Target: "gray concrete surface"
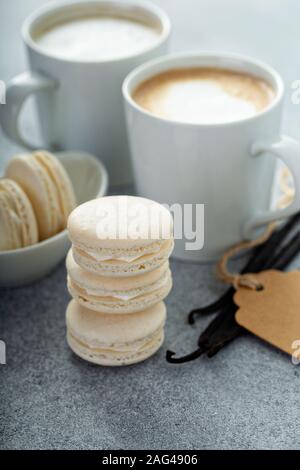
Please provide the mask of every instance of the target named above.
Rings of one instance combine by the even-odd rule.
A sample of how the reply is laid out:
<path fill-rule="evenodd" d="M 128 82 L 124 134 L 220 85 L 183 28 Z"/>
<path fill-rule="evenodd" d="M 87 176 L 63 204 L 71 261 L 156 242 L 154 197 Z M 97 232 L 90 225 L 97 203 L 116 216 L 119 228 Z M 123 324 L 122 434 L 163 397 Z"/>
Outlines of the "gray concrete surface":
<path fill-rule="evenodd" d="M 159 353 L 145 363 L 120 369 L 101 368 L 85 363 L 74 356 L 67 347 L 65 339 L 64 311 L 69 298 L 65 281 L 66 273 L 63 265 L 47 278 L 30 287 L 0 290 L 0 338 L 5 340 L 7 348 L 7 364 L 0 367 L 0 449 L 231 449 L 300 449 L 299 421 L 300 417 L 299 404 L 300 371 L 289 358 L 253 337 L 248 336 L 239 339 L 212 359 L 202 358 L 192 363 L 180 366 L 168 365 L 164 359 L 166 347 L 173 347 L 181 351 L 194 345 L 199 332 L 209 319 L 201 319 L 194 328 L 185 325 L 185 315 L 190 308 L 209 302 L 222 292 L 224 287 L 215 280 L 212 266 L 202 266 L 171 261 L 175 285 L 167 301 L 168 313 L 165 344 Z M 0 0 L 0 36 L 1 40 L 0 77 L 5 81 L 25 68 L 25 59 L 19 35 L 21 20 L 42 0 Z M 186 48 L 197 37 L 210 47 L 214 47 L 220 38 L 213 30 L 211 37 L 201 14 L 214 16 L 214 1 L 156 1 L 168 10 L 175 24 L 173 48 Z M 17 149 L 0 134 L 0 168 Z M 236 31 L 231 29 L 227 35 L 223 34 L 223 46 L 239 48 L 253 43 L 242 36 L 241 42 L 235 41 Z M 287 14 L 279 10 L 279 1 L 272 1 L 271 17 L 275 28 L 286 23 Z M 236 10 L 232 18 L 226 14 L 226 2 L 220 0 L 218 12 L 225 21 L 216 23 L 225 31 L 231 21 L 237 21 Z M 260 34 L 261 14 L 270 15 L 259 1 L 251 1 L 251 14 L 258 14 L 256 41 Z M 298 7 L 294 1 L 287 1 L 291 10 L 289 28 L 295 39 Z M 295 134 L 299 131 L 294 108 L 290 108 L 286 129 Z M 27 132 L 36 133 L 33 114 L 29 111 L 23 121 Z M 285 41 L 281 38 L 281 48 L 277 48 L 278 56 L 270 54 L 286 70 L 281 59 L 293 51 L 282 50 Z M 264 58 L 269 50 L 265 43 L 257 52 Z M 249 19 L 249 12 L 240 12 L 241 18 Z M 183 24 L 183 10 L 187 17 Z M 188 41 L 188 30 L 193 38 Z M 288 73 L 291 80 L 294 72 Z M 300 259 L 294 263 L 299 267 Z"/>

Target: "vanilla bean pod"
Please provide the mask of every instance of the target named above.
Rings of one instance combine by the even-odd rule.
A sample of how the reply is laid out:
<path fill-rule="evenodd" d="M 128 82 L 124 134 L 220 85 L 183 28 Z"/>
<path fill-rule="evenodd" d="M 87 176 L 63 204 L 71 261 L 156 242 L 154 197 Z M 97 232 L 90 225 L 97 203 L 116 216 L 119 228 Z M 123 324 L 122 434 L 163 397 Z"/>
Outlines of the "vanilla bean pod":
<path fill-rule="evenodd" d="M 271 254 L 288 235 L 297 223 L 300 222 L 300 211 L 293 216 L 283 225 L 271 234 L 268 240 L 254 249 L 253 252 L 245 266 L 240 273 L 244 274 L 248 272 L 259 272 L 256 270 L 268 269 L 262 266 L 266 263 Z M 211 304 L 207 305 L 207 306 L 194 309 L 188 314 L 188 323 L 193 324 L 197 315 L 204 315 L 216 313 L 228 304 L 234 293 L 234 290 L 231 286 L 220 298 Z"/>
<path fill-rule="evenodd" d="M 211 304 L 207 305 L 207 306 L 196 309 L 191 310 L 189 314 L 188 315 L 188 321 L 190 324 L 194 324 L 196 315 L 207 315 L 211 314 L 216 313 L 222 309 L 227 303 L 230 299 L 232 295 L 233 288 L 229 288 L 219 299 Z"/>
<path fill-rule="evenodd" d="M 279 253 L 275 254 L 274 258 L 267 264 L 265 269 L 273 269 L 282 270 L 290 263 L 300 250 L 300 231 L 295 233 L 291 239 L 283 246 Z"/>
<path fill-rule="evenodd" d="M 208 356 L 211 357 L 219 351 L 223 347 L 244 331 L 244 329 L 237 324 L 235 320 L 235 315 L 237 308 L 232 299 L 232 303 L 217 316 L 224 320 L 216 325 L 218 327 L 210 337 L 210 341 L 213 345 L 207 352 Z M 284 270 L 293 259 L 300 251 L 300 232 L 297 232 L 288 243 L 285 244 L 276 256 L 267 263 L 263 269 L 271 269 Z M 203 334 L 207 346 L 207 339 L 206 334 L 205 330 L 199 338 L 198 345 L 201 344 L 201 338 Z M 213 321 L 209 326 L 210 326 L 215 322 Z M 220 328 L 221 324 L 223 328 Z"/>
<path fill-rule="evenodd" d="M 238 324 L 234 323 L 236 324 L 232 325 L 227 334 L 223 332 L 223 335 L 221 339 L 217 342 L 215 342 L 211 348 L 207 350 L 207 357 L 211 358 L 215 355 L 228 344 L 234 340 L 236 338 L 246 332 L 245 331 L 245 330 L 241 328 Z"/>
<path fill-rule="evenodd" d="M 237 308 L 233 301 L 234 289 L 230 287 L 217 301 L 205 307 L 191 311 L 188 318 L 190 323 L 194 323 L 194 318 L 196 314 L 206 314 L 220 312 L 217 316 L 200 335 L 198 341 L 198 348 L 191 353 L 181 357 L 175 357 L 174 351 L 167 351 L 166 358 L 168 362 L 175 363 L 181 363 L 190 361 L 196 359 L 205 352 L 209 358 L 213 356 L 227 344 L 246 331 L 235 322 L 235 315 Z M 242 271 L 242 273 L 250 272 L 254 273 L 267 269 L 276 269 L 283 270 L 300 251 L 300 232 L 296 233 L 283 247 L 279 246 L 288 236 L 296 224 L 300 219 L 300 213 L 296 213 L 285 225 L 274 231 L 268 240 L 254 250 L 246 265 Z"/>

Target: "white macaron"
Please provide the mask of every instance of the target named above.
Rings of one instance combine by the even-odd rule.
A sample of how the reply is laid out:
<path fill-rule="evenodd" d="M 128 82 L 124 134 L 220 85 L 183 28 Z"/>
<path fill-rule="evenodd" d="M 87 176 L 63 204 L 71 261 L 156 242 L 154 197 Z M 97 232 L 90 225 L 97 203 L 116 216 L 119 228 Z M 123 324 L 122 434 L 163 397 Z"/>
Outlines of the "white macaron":
<path fill-rule="evenodd" d="M 164 263 L 169 257 L 174 247 L 173 234 L 173 221 L 170 212 L 163 206 L 151 200 L 132 196 L 111 196 L 90 201 L 77 207 L 71 214 L 68 221 L 69 236 L 73 244 L 73 253 L 75 261 L 83 268 L 97 274 L 109 276 L 129 276 L 153 270 Z"/>
<path fill-rule="evenodd" d="M 28 198 L 20 186 L 15 182 L 7 178 L 0 179 L 0 251 L 11 250 L 25 247 L 34 244 L 38 242 L 38 230 L 36 220 L 32 206 Z"/>
<path fill-rule="evenodd" d="M 6 176 L 17 182 L 22 188 L 27 195 L 33 207 L 38 224 L 40 240 L 44 240 L 66 228 L 67 218 L 76 205 L 74 191 L 69 177 L 64 168 L 57 158 L 48 152 L 40 150 L 27 155 L 17 155 L 11 159 L 6 169 Z"/>
<path fill-rule="evenodd" d="M 164 327 L 166 316 L 166 310 L 164 302 L 160 302 L 149 308 L 143 311 L 131 314 L 114 315 L 97 312 L 88 309 L 80 305 L 73 299 L 69 304 L 66 312 L 67 338 L 68 344 L 75 354 L 88 361 L 97 364 L 107 366 L 117 366 L 133 364 L 144 360 L 153 355 L 160 347 L 164 338 Z"/>
<path fill-rule="evenodd" d="M 71 249 L 66 260 L 66 265 L 68 273 L 68 288 L 71 296 L 77 300 L 81 305 L 94 310 L 112 314 L 131 313 L 139 311 L 149 307 L 162 300 L 169 294 L 172 286 L 172 279 L 168 261 L 154 270 L 134 276 L 124 277 L 111 277 L 98 275 L 85 270 L 75 262 Z"/>

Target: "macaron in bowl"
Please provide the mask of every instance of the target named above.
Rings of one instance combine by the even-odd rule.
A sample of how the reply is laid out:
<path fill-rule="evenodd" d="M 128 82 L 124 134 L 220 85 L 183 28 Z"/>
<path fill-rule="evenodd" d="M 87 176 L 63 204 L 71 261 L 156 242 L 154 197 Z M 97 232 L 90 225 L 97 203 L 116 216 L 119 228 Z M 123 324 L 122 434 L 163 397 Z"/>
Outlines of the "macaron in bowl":
<path fill-rule="evenodd" d="M 14 181 L 8 178 L 0 179 L 0 251 L 11 250 L 28 246 L 38 242 L 38 230 L 36 218 L 30 201 L 25 193 L 19 185 Z"/>
<path fill-rule="evenodd" d="M 73 185 L 68 174 L 55 156 L 48 152 L 42 150 L 27 154 L 17 155 L 11 159 L 4 174 L 18 183 L 27 195 L 32 205 L 37 220 L 39 231 L 39 240 L 42 241 L 58 233 L 66 227 L 67 219 L 70 213 L 76 206 L 76 197 L 74 193 Z"/>
<path fill-rule="evenodd" d="M 27 160 L 25 156 L 18 156 L 13 158 L 8 165 L 4 180 L 14 180 L 28 198 L 35 212 L 40 242 L 33 238 L 33 243 L 26 246 L 3 247 L 0 253 L 0 286 L 12 287 L 29 284 L 40 279 L 52 271 L 65 256 L 70 246 L 68 235 L 65 228 L 68 212 L 76 205 L 81 204 L 91 199 L 104 196 L 108 186 L 108 178 L 106 170 L 101 161 L 91 155 L 84 152 L 75 152 L 70 151 L 54 153 L 66 171 L 61 171 L 61 166 L 56 163 L 47 152 L 37 152 L 35 157 Z M 72 191 L 68 188 L 69 180 L 74 188 L 75 197 L 72 201 Z M 34 222 L 30 219 L 30 231 L 34 234 Z M 10 210 L 11 220 L 15 219 L 15 215 Z"/>

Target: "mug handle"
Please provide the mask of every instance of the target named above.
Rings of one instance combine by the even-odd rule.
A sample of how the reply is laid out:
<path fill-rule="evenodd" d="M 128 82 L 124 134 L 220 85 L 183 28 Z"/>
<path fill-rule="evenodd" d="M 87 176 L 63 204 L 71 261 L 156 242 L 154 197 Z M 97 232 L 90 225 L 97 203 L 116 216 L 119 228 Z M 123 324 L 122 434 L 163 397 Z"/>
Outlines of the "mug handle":
<path fill-rule="evenodd" d="M 18 144 L 27 148 L 34 151 L 37 147 L 33 144 L 32 144 L 23 137 L 19 127 L 19 116 L 23 105 L 26 99 L 32 94 L 44 90 L 53 90 L 57 85 L 56 81 L 39 73 L 27 71 L 15 77 L 14 77 L 8 85 L 6 91 L 6 104 L 0 105 L 0 123 L 5 134 L 12 140 Z"/>
<path fill-rule="evenodd" d="M 253 230 L 263 225 L 291 216 L 300 210 L 300 143 L 296 140 L 288 136 L 282 135 L 278 141 L 270 143 L 258 142 L 253 144 L 251 150 L 251 154 L 255 157 L 267 152 L 272 154 L 279 158 L 287 165 L 293 176 L 295 189 L 295 195 L 293 201 L 288 207 L 274 211 L 268 211 L 259 214 L 245 224 L 243 230 L 243 235 L 245 239 L 249 239 L 253 238 Z"/>

